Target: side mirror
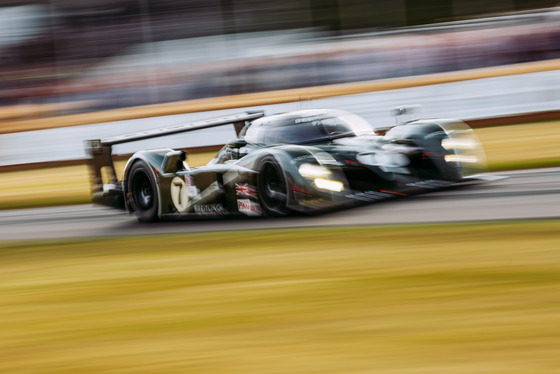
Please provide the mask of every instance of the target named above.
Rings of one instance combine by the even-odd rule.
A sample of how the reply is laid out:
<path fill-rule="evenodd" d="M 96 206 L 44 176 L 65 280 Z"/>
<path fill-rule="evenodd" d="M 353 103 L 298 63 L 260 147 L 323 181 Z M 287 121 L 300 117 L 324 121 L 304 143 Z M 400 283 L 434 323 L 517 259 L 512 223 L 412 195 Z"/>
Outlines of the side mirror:
<path fill-rule="evenodd" d="M 166 154 L 163 160 L 162 164 L 162 168 L 164 173 L 174 173 L 180 170 L 186 169 L 185 168 L 184 162 L 187 156 L 185 151 L 179 150 L 181 151 L 171 151 Z"/>
<path fill-rule="evenodd" d="M 243 139 L 237 139 L 230 142 L 229 145 L 234 148 L 241 148 L 247 145 L 247 142 Z"/>
<path fill-rule="evenodd" d="M 406 122 L 405 120 L 401 120 L 400 117 L 407 116 L 409 116 L 408 120 L 416 119 L 418 117 L 414 116 L 414 115 L 420 111 L 421 107 L 421 105 L 409 105 L 407 106 L 401 106 L 392 108 L 390 111 L 391 116 L 395 118 L 396 124 L 397 125 L 402 124 Z"/>
<path fill-rule="evenodd" d="M 391 116 L 396 117 L 403 115 L 407 115 L 418 113 L 421 107 L 420 105 L 407 105 L 403 106 L 395 107 L 390 110 Z"/>

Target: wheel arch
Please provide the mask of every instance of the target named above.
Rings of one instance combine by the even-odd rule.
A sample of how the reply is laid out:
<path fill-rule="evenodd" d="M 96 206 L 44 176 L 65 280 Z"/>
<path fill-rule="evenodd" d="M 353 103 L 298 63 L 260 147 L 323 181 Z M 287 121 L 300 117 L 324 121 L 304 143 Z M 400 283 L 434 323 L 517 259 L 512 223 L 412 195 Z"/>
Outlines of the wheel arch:
<path fill-rule="evenodd" d="M 289 206 L 291 199 L 289 176 L 281 160 L 283 158 L 282 153 L 276 152 L 271 152 L 259 158 L 256 168 L 258 173 L 257 175 L 256 182 L 259 198 L 259 202 L 264 213 L 270 216 L 280 216 L 287 215 L 289 211 Z M 281 199 L 266 197 L 271 195 L 264 191 L 267 190 L 275 183 L 269 184 L 270 180 L 267 178 L 278 173 L 278 178 L 272 177 L 272 179 L 280 179 L 280 182 L 283 182 L 285 191 L 285 202 L 278 204 L 277 202 L 281 201 Z M 271 191 L 281 191 L 281 189 L 272 188 Z M 272 173 L 269 171 L 272 167 Z M 281 185 L 281 183 L 276 184 Z"/>
<path fill-rule="evenodd" d="M 305 163 L 311 163 L 324 166 L 335 173 L 337 179 L 348 185 L 346 178 L 340 169 L 334 157 L 326 151 L 314 146 L 306 145 L 283 145 L 269 148 L 260 155 L 254 169 L 261 174 L 264 161 L 268 159 L 273 159 L 280 167 L 286 186 L 286 207 L 292 211 L 300 211 L 300 202 L 296 199 L 293 187 L 302 187 L 311 190 L 316 189 L 309 180 L 300 175 L 298 170 L 301 165 Z M 258 185 L 259 191 L 261 187 Z"/>
<path fill-rule="evenodd" d="M 158 171 L 158 166 L 159 168 L 164 154 L 171 150 L 166 148 L 165 150 L 151 151 L 140 151 L 135 153 L 127 162 L 123 171 L 122 182 L 126 208 L 128 213 L 133 213 L 132 206 L 131 208 L 128 182 L 130 173 L 134 165 L 141 163 L 145 164 L 155 182 L 156 194 L 158 202 L 162 201 L 160 183 L 160 179 Z M 161 203 L 159 203 L 156 216 L 161 217 L 162 211 Z"/>
<path fill-rule="evenodd" d="M 434 160 L 443 177 L 454 180 L 459 180 L 464 178 L 469 175 L 478 173 L 486 170 L 486 158 L 481 144 L 473 129 L 461 120 L 453 119 L 423 119 L 414 121 L 398 126 L 394 127 L 385 134 L 385 139 L 389 141 L 412 139 L 428 153 L 432 150 L 434 146 L 433 141 L 427 138 L 440 132 L 445 138 L 457 141 L 458 146 L 454 147 L 445 146 L 442 139 L 439 139 L 438 146 L 435 153 L 440 153 L 439 148 L 441 148 L 442 153 L 446 154 L 445 161 L 430 157 Z M 469 143 L 473 146 L 466 150 L 460 148 L 460 143 L 465 144 Z M 453 162 L 452 159 L 447 157 L 447 153 L 453 153 L 456 157 Z M 436 139 L 436 136 L 430 139 Z"/>

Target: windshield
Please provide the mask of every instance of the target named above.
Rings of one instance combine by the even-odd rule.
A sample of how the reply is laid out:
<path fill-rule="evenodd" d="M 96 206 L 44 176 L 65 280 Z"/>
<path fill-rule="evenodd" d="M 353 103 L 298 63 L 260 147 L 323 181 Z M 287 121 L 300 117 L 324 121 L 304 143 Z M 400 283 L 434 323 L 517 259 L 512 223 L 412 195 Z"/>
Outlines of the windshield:
<path fill-rule="evenodd" d="M 354 136 L 374 133 L 369 123 L 359 116 L 352 114 L 344 114 L 339 116 L 324 119 L 321 123 L 330 137 L 347 136 Z"/>
<path fill-rule="evenodd" d="M 264 132 L 262 140 L 264 144 L 268 145 L 281 144 L 298 144 L 329 141 L 330 140 L 343 137 L 350 137 L 373 133 L 372 127 L 362 118 L 356 115 L 340 111 L 327 111 L 329 112 L 317 113 L 310 116 L 284 117 L 265 125 L 260 129 Z"/>

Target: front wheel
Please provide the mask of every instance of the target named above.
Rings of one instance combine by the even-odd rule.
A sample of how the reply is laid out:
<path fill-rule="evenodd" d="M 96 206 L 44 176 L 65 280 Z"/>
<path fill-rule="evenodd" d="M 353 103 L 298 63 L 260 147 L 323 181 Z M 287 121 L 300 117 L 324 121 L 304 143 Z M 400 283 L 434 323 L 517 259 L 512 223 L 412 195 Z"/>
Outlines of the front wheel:
<path fill-rule="evenodd" d="M 158 220 L 158 201 L 156 184 L 153 174 L 147 165 L 141 161 L 132 166 L 128 179 L 128 191 L 130 195 L 130 204 L 139 221 L 142 222 L 152 222 Z"/>
<path fill-rule="evenodd" d="M 262 163 L 258 180 L 260 201 L 264 212 L 269 216 L 278 217 L 288 215 L 290 211 L 287 207 L 288 191 L 284 175 L 280 166 L 276 160 L 272 158 L 267 158 Z"/>

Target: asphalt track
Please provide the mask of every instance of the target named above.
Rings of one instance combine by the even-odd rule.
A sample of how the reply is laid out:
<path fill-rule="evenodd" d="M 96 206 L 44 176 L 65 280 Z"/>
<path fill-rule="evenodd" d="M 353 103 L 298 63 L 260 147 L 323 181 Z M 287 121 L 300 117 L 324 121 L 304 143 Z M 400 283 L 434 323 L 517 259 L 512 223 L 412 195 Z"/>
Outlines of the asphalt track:
<path fill-rule="evenodd" d="M 438 223 L 510 220 L 560 219 L 560 168 L 549 168 L 522 171 L 487 174 L 490 180 L 483 183 L 384 202 L 312 217 L 300 217 L 280 219 L 253 218 L 241 219 L 222 218 L 218 219 L 196 219 L 178 222 L 163 222 L 152 224 L 139 224 L 133 216 L 106 208 L 84 205 L 50 208 L 0 211 L 0 240 L 81 238 L 167 234 L 172 233 L 216 232 L 222 231 L 312 227 Z"/>

